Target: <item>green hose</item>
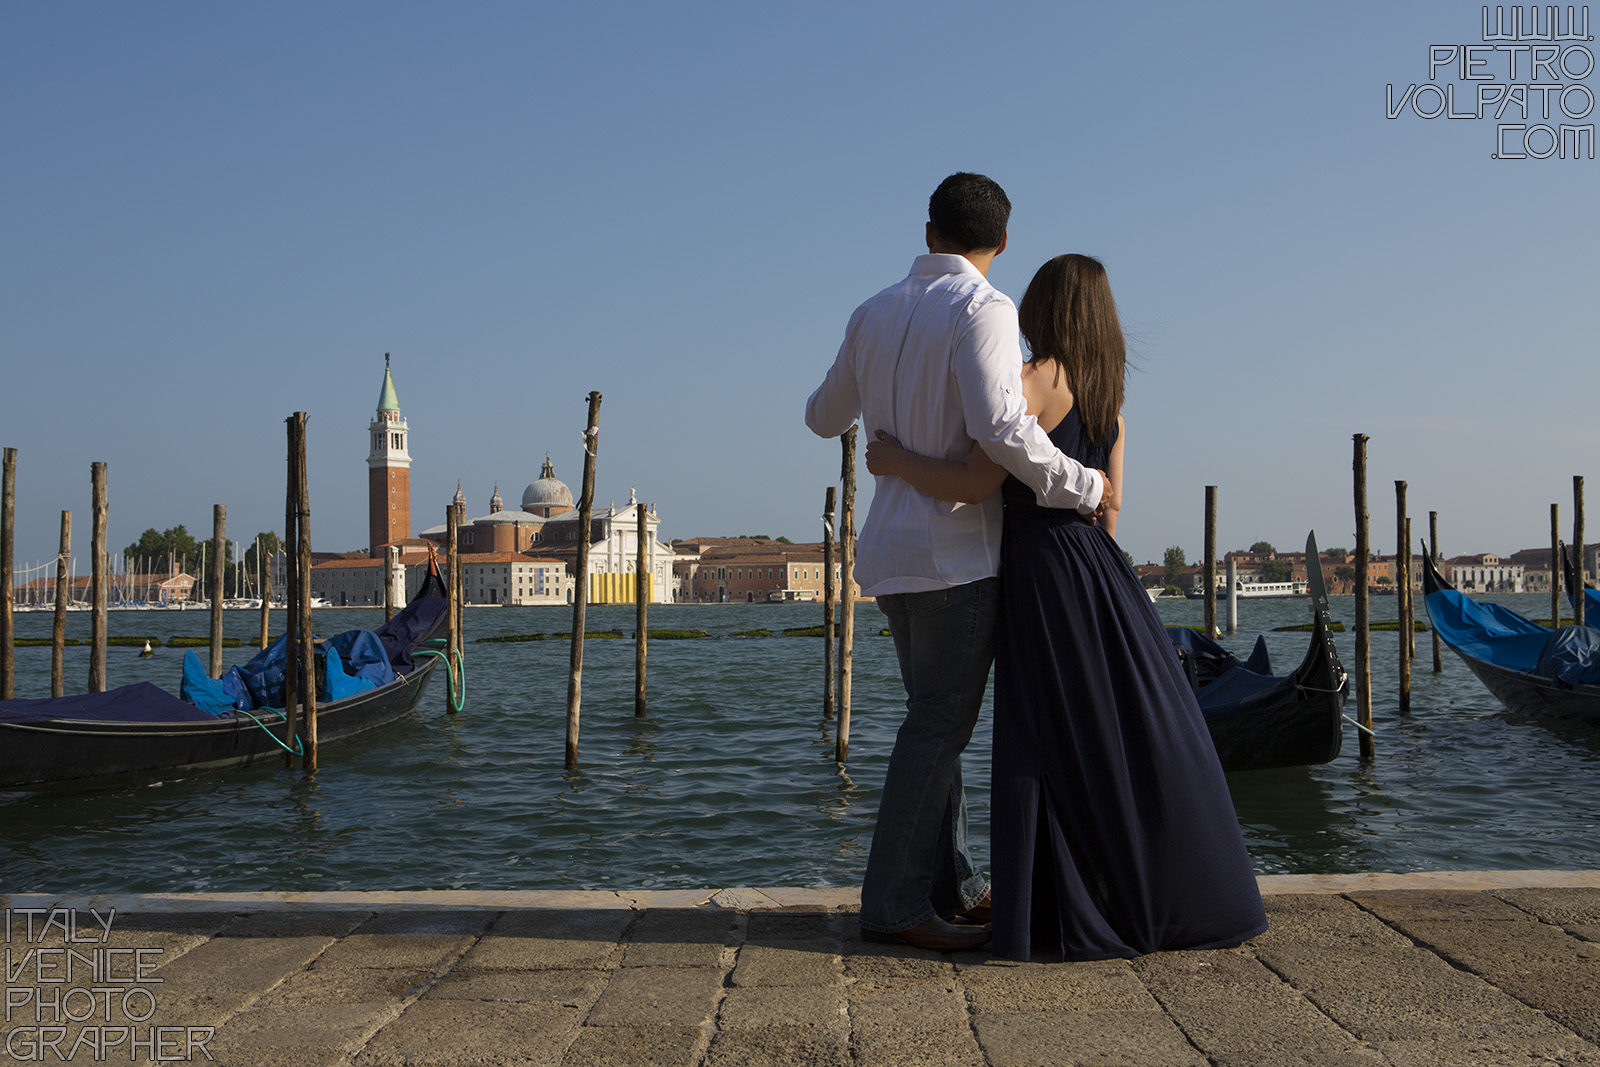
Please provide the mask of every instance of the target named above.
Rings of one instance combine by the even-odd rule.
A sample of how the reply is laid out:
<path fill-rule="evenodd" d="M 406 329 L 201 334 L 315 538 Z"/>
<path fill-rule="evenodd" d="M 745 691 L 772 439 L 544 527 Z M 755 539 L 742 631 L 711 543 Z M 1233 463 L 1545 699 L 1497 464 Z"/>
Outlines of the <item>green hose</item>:
<path fill-rule="evenodd" d="M 466 685 L 461 649 L 455 649 L 453 664 L 448 653 L 434 649 L 415 649 L 412 653 L 413 657 L 420 656 L 434 656 L 444 661 L 447 672 L 447 679 L 449 708 L 452 713 L 459 713 L 465 708 Z"/>

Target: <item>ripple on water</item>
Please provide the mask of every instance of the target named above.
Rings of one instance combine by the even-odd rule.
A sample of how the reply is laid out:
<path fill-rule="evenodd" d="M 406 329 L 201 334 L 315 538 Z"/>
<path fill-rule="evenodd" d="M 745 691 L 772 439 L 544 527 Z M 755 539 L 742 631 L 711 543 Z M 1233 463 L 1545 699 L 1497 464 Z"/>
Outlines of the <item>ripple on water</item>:
<path fill-rule="evenodd" d="M 417 717 L 350 748 L 329 748 L 314 779 L 273 766 L 112 789 L 60 794 L 0 794 L 0 858 L 7 889 L 81 891 L 634 887 L 652 889 L 737 884 L 847 885 L 860 882 L 889 746 L 905 709 L 893 651 L 875 607 L 863 604 L 858 617 L 850 760 L 842 770 L 833 759 L 833 726 L 821 720 L 821 644 L 816 638 L 712 638 L 651 644 L 648 718 L 635 718 L 632 641 L 592 641 L 586 644 L 579 769 L 564 768 L 568 647 L 563 641 L 468 645 L 469 706 L 463 715 L 445 715 L 441 689 L 431 691 Z M 1422 637 L 1410 717 L 1396 715 L 1393 672 L 1398 634 L 1373 634 L 1377 760 L 1361 765 L 1353 731 L 1339 760 L 1327 766 L 1230 775 L 1229 785 L 1255 865 L 1264 873 L 1457 868 L 1589 867 L 1600 850 L 1600 730 L 1590 724 L 1531 721 L 1508 716 L 1456 660 L 1433 676 Z M 818 607 L 656 607 L 651 623 L 719 634 L 812 624 Z M 554 608 L 469 611 L 469 631 L 478 636 L 566 630 L 571 614 Z M 989 717 L 986 712 L 966 757 L 972 832 L 980 858 L 987 853 Z M 205 613 L 112 614 L 112 633 L 204 634 Z M 165 651 L 148 662 L 111 650 L 114 682 L 175 680 L 180 658 Z M 48 694 L 49 649 L 18 649 L 19 697 Z M 1304 603 L 1241 604 L 1242 625 L 1265 629 L 1300 620 Z M 1268 648 L 1282 669 L 1299 661 L 1306 636 L 1268 632 Z M 589 627 L 632 631 L 633 609 L 590 609 Z M 319 612 L 323 633 L 374 622 L 371 612 Z M 1172 623 L 1198 621 L 1199 604 L 1163 602 L 1158 608 Z M 48 634 L 49 616 L 21 615 L 18 635 Z M 230 612 L 227 633 L 249 639 L 255 618 Z M 68 649 L 69 678 L 87 672 L 86 650 Z M 1229 646 L 1247 651 L 1255 633 L 1247 628 Z M 1334 602 L 1334 614 L 1350 622 L 1349 599 Z M 1349 633 L 1339 636 L 1346 662 L 1354 659 Z M 228 663 L 248 659 L 249 648 L 229 650 Z M 1394 608 L 1379 600 L 1375 618 Z"/>

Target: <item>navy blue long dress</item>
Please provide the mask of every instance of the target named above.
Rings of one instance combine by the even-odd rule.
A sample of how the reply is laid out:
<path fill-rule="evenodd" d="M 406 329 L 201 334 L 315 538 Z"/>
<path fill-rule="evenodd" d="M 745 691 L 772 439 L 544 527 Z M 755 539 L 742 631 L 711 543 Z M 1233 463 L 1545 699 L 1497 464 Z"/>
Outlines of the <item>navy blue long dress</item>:
<path fill-rule="evenodd" d="M 1267 928 L 1264 912 L 1224 776 L 1198 706 L 1153 605 L 1112 537 L 1070 511 L 1040 508 L 1032 491 L 1012 477 L 1001 488 L 1005 505 L 995 685 L 992 809 L 993 949 L 999 956 L 1026 961 L 1035 945 L 1071 960 L 1129 957 L 1163 949 L 1218 947 L 1246 940 Z M 1106 469 L 1113 440 L 1090 443 L 1075 408 L 1049 435 L 1066 454 L 1091 467 Z"/>

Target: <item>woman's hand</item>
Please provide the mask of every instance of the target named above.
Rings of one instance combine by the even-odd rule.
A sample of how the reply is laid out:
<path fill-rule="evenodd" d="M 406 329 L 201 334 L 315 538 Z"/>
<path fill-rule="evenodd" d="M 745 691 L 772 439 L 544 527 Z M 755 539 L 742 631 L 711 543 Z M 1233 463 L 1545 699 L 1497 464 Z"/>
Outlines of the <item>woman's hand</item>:
<path fill-rule="evenodd" d="M 904 469 L 904 460 L 909 454 L 894 437 L 882 430 L 877 430 L 875 440 L 869 442 L 866 449 L 866 464 L 869 472 L 875 475 L 901 475 Z"/>

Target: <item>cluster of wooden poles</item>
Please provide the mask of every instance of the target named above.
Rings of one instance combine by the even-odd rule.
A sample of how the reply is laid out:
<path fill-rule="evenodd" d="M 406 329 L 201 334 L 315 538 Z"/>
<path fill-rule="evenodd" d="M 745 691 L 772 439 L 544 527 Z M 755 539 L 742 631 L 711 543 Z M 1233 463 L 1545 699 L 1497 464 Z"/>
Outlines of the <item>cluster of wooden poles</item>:
<path fill-rule="evenodd" d="M 1370 630 L 1370 549 L 1367 495 L 1367 434 L 1354 434 L 1353 491 L 1356 528 L 1355 566 L 1355 646 L 1354 683 L 1361 759 L 1374 759 Z M 1410 714 L 1412 665 L 1415 658 L 1415 612 L 1411 568 L 1412 527 L 1407 504 L 1408 482 L 1396 479 L 1396 585 L 1399 647 L 1397 708 L 1402 716 Z M 1216 575 L 1216 486 L 1205 486 L 1204 628 L 1207 635 L 1217 634 Z M 1563 547 L 1560 540 L 1558 504 L 1550 504 L 1551 628 L 1561 625 L 1560 594 Z M 1573 540 L 1578 552 L 1577 572 L 1581 575 L 1584 538 L 1583 477 L 1573 476 L 1574 510 Z M 1438 513 L 1430 510 L 1427 552 L 1435 564 L 1438 559 Z M 1442 649 L 1437 630 L 1432 631 L 1432 672 L 1442 672 Z M 1579 626 L 1585 625 L 1584 596 L 1580 593 L 1574 596 L 1574 623 Z M 1238 628 L 1233 597 L 1229 598 L 1228 634 Z M 1230 559 L 1227 588 L 1234 588 L 1233 564 Z"/>
<path fill-rule="evenodd" d="M 309 492 L 306 471 L 306 412 L 296 412 L 286 420 L 288 453 L 285 512 L 286 626 L 285 713 L 289 736 L 297 739 L 304 768 L 315 770 L 317 763 L 317 716 L 314 639 L 311 618 L 311 549 Z M 109 556 L 106 545 L 108 513 L 107 463 L 91 464 L 92 513 L 91 634 L 87 692 L 105 692 L 109 577 Z M 14 551 L 16 449 L 7 447 L 3 454 L 3 483 L 0 487 L 0 700 L 15 696 Z M 65 696 L 64 655 L 72 524 L 72 511 L 63 509 L 57 562 L 55 612 L 52 639 L 51 696 Z M 209 654 L 209 672 L 214 678 L 222 674 L 223 622 L 223 584 L 226 544 L 226 506 L 217 503 L 213 509 Z M 451 663 L 459 662 L 461 626 L 460 566 L 455 537 L 456 513 L 451 509 L 448 652 Z M 257 547 L 256 562 L 261 597 L 259 647 L 268 647 L 272 582 L 266 554 Z M 386 620 L 397 610 L 392 579 L 396 557 L 391 548 L 384 584 Z M 292 765 L 295 752 L 286 753 L 286 765 Z"/>

